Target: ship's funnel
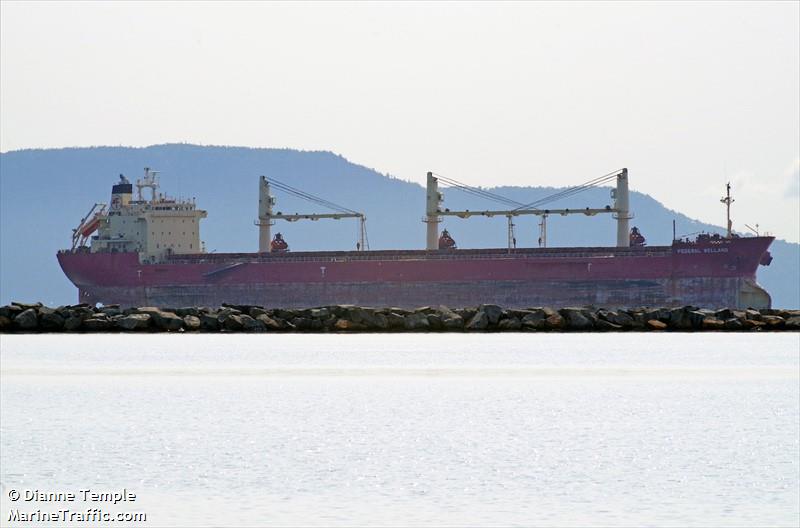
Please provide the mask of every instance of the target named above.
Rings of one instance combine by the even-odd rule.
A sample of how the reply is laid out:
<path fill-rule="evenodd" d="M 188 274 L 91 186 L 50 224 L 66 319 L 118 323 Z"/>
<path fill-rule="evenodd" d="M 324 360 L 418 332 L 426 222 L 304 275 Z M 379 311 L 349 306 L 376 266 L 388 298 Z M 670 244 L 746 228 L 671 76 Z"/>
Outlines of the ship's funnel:
<path fill-rule="evenodd" d="M 132 198 L 132 184 L 120 173 L 120 182 L 112 186 L 111 203 L 111 209 L 117 209 L 121 207 L 129 205 Z"/>

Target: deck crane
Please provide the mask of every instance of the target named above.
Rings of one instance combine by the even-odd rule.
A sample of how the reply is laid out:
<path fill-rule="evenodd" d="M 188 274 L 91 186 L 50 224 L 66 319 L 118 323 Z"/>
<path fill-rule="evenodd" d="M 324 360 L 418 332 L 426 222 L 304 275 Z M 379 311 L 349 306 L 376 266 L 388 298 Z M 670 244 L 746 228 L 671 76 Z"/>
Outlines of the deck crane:
<path fill-rule="evenodd" d="M 337 220 L 345 218 L 357 218 L 359 222 L 359 228 L 357 250 L 362 252 L 370 248 L 366 230 L 366 217 L 363 213 L 346 208 L 324 199 L 290 186 L 275 179 L 261 176 L 259 188 L 259 206 L 258 219 L 255 223 L 259 228 L 259 253 L 268 253 L 273 250 L 271 242 L 271 226 L 275 224 L 274 220 L 283 220 L 289 222 L 296 222 L 302 220 L 317 221 L 321 219 L 332 219 Z M 285 214 L 281 212 L 272 212 L 277 199 L 270 193 L 273 186 L 277 189 L 288 194 L 333 210 L 335 212 L 330 213 L 298 214 Z"/>
<path fill-rule="evenodd" d="M 512 248 L 513 241 L 513 216 L 534 215 L 541 216 L 543 221 L 540 227 L 544 229 L 546 216 L 580 214 L 591 216 L 601 213 L 612 213 L 617 221 L 617 247 L 629 247 L 629 221 L 632 217 L 629 208 L 628 170 L 623 168 L 588 181 L 580 185 L 568 188 L 528 204 L 522 204 L 480 189 L 472 187 L 431 172 L 427 172 L 426 215 L 424 221 L 427 225 L 426 250 L 438 249 L 437 231 L 437 226 L 443 216 L 453 216 L 461 218 L 469 218 L 473 216 L 493 217 L 498 216 L 507 216 L 509 225 L 509 252 Z M 505 210 L 451 211 L 440 207 L 444 196 L 439 190 L 439 180 L 476 195 L 494 199 L 499 198 L 517 207 Z M 543 204 L 568 197 L 593 187 L 612 181 L 616 179 L 616 188 L 612 190 L 611 196 L 614 200 L 614 207 L 575 209 L 542 209 L 538 207 Z M 541 236 L 546 240 L 546 235 Z"/>

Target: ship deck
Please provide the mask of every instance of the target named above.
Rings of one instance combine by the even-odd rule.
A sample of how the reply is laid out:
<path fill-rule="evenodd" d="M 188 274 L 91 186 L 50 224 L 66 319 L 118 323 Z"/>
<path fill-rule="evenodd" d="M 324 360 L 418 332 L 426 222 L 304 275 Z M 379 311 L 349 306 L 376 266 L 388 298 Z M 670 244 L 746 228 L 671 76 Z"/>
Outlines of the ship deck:
<path fill-rule="evenodd" d="M 276 253 L 213 253 L 173 255 L 168 258 L 167 263 L 193 263 L 244 262 L 254 263 L 265 262 L 296 262 L 323 261 L 328 262 L 357 261 L 440 260 L 526 259 L 535 258 L 593 258 L 634 257 L 665 257 L 671 255 L 672 250 L 671 246 L 647 246 L 630 248 L 608 247 L 536 248 L 502 248 L 439 250 L 379 250 L 357 251 L 323 251 Z"/>

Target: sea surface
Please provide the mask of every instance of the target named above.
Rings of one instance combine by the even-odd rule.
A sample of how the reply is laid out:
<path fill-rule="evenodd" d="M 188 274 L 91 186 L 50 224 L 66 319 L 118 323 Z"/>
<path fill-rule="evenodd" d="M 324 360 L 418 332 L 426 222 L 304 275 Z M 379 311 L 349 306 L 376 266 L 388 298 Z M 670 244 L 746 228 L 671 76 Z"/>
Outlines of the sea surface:
<path fill-rule="evenodd" d="M 146 513 L 146 522 L 71 523 L 75 526 L 396 526 L 798 526 L 800 522 L 800 334 L 558 334 L 246 335 L 52 335 L 0 336 L 0 526 L 55 526 L 51 523 L 8 522 L 12 512 L 67 510 L 74 512 Z M 81 500 L 81 489 L 136 494 L 135 501 Z M 32 492 L 78 494 L 75 501 L 27 501 Z"/>

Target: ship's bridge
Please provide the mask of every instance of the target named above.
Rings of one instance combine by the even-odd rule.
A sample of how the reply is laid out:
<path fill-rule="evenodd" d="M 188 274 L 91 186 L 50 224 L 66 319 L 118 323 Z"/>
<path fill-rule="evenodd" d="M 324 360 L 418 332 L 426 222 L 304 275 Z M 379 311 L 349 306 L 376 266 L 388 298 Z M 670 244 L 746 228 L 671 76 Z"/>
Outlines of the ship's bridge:
<path fill-rule="evenodd" d="M 202 246 L 199 235 L 199 221 L 207 216 L 207 211 L 197 209 L 195 201 L 169 198 L 164 193 L 158 193 L 158 173 L 146 167 L 144 178 L 136 181 L 137 193 L 136 200 L 132 199 L 132 186 L 122 175 L 120 183 L 113 186 L 111 204 L 106 214 L 101 217 L 97 226 L 97 234 L 91 238 L 91 252 L 138 252 L 143 261 L 159 261 L 172 254 L 202 253 Z M 143 194 L 143 189 L 151 188 L 151 196 L 147 200 Z"/>

